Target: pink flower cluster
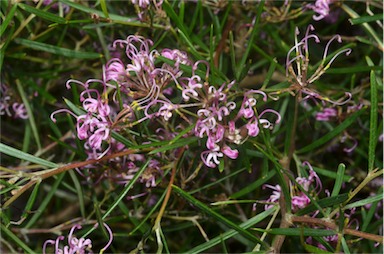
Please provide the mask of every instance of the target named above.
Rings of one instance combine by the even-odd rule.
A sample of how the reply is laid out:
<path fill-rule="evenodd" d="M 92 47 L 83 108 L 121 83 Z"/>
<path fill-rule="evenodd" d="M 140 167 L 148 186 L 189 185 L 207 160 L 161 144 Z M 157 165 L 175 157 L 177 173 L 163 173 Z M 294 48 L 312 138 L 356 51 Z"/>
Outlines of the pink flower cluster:
<path fill-rule="evenodd" d="M 316 35 L 311 33 L 314 29 L 313 25 L 309 25 L 303 38 L 299 41 L 297 37 L 300 33 L 298 29 L 296 29 L 295 40 L 296 42 L 294 46 L 288 51 L 286 59 L 286 75 L 292 85 L 288 90 L 296 90 L 303 99 L 304 100 L 311 99 L 315 101 L 318 100 L 331 103 L 334 105 L 342 105 L 348 102 L 352 97 L 351 93 L 347 92 L 346 91 L 344 100 L 340 99 L 336 101 L 330 99 L 322 95 L 309 85 L 311 85 L 322 76 L 335 60 L 339 56 L 344 53 L 348 55 L 353 51 L 349 48 L 338 51 L 330 60 L 327 60 L 328 51 L 331 44 L 335 40 L 340 43 L 342 42 L 340 34 L 333 36 L 327 43 L 324 50 L 321 63 L 311 76 L 308 72 L 311 69 L 309 64 L 310 60 L 309 58 L 310 54 L 309 49 L 309 40 L 313 39 L 316 43 L 320 43 L 320 38 Z M 290 57 L 294 51 L 295 53 L 293 58 Z"/>
<path fill-rule="evenodd" d="M 161 5 L 162 7 L 163 0 L 131 0 L 131 2 L 134 6 L 138 8 L 138 16 L 139 20 L 144 21 L 144 14 L 148 11 L 151 6 L 151 5 L 157 10 L 161 10 Z"/>
<path fill-rule="evenodd" d="M 313 192 L 317 194 L 322 190 L 322 184 L 320 179 L 312 168 L 312 167 L 307 161 L 302 164 L 309 167 L 309 177 L 297 177 L 295 183 L 296 184 L 291 185 L 291 207 L 293 211 L 297 211 L 309 205 L 311 201 L 307 194 Z M 267 203 L 264 208 L 267 210 L 271 208 L 276 204 L 278 204 L 282 191 L 280 185 L 272 186 L 268 184 L 264 184 L 263 188 L 268 188 L 273 190 L 272 194 L 266 201 Z M 301 188 L 297 187 L 300 186 Z"/>
<path fill-rule="evenodd" d="M 23 103 L 13 102 L 10 94 L 9 89 L 6 85 L 1 83 L 0 86 L 0 115 L 6 115 L 10 117 L 23 119 L 27 119 L 28 118 L 28 114 L 25 106 Z"/>
<path fill-rule="evenodd" d="M 101 83 L 104 87 L 103 95 L 106 95 L 106 84 L 100 80 L 91 79 L 84 83 L 74 80 L 68 80 L 66 85 L 69 90 L 71 87 L 71 83 L 79 84 L 86 89 L 80 94 L 80 101 L 82 103 L 85 113 L 79 116 L 67 109 L 59 109 L 51 114 L 51 118 L 53 122 L 56 122 L 54 115 L 58 113 L 65 112 L 69 113 L 75 117 L 77 121 L 76 125 L 77 137 L 81 140 L 86 140 L 84 146 L 86 150 L 91 152 L 94 156 L 92 157 L 102 157 L 108 149 L 101 153 L 102 149 L 102 142 L 107 140 L 110 138 L 110 134 L 112 122 L 109 116 L 111 112 L 110 106 L 108 104 L 107 100 L 103 99 L 97 89 L 90 88 L 90 85 L 94 83 Z"/>
<path fill-rule="evenodd" d="M 336 1 L 334 0 L 316 0 L 315 4 L 309 4 L 308 3 L 307 8 L 309 8 L 316 12 L 317 15 L 313 15 L 313 19 L 317 21 L 318 21 L 326 17 L 330 14 L 330 9 L 329 5 Z"/>
<path fill-rule="evenodd" d="M 266 94 L 260 91 L 252 90 L 245 93 L 243 101 L 236 113 L 230 114 L 236 111 L 237 106 L 235 102 L 229 101 L 227 95 L 224 91 L 230 89 L 234 82 L 227 85 L 223 84 L 218 90 L 213 86 L 205 87 L 204 108 L 197 111 L 198 119 L 195 126 L 195 136 L 202 138 L 207 136 L 206 146 L 208 150 L 201 153 L 201 158 L 206 166 L 213 168 L 220 164 L 220 159 L 224 155 L 232 159 L 236 159 L 239 153 L 237 149 L 231 148 L 228 144 L 235 146 L 241 144 L 249 137 L 256 137 L 260 130 L 259 125 L 263 128 L 270 128 L 272 125 L 270 121 L 261 117 L 268 112 L 275 114 L 277 119 L 275 123 L 280 123 L 280 115 L 275 111 L 271 109 L 266 109 L 258 115 L 254 112 L 257 101 L 252 95 L 257 94 L 262 94 L 264 102 L 267 99 Z M 194 87 L 201 89 L 204 86 L 194 84 Z M 199 94 L 195 89 L 195 97 Z M 201 96 L 202 91 L 199 91 Z"/>
<path fill-rule="evenodd" d="M 75 224 L 71 229 L 67 238 L 68 240 L 68 245 L 61 247 L 59 242 L 65 239 L 65 236 L 60 236 L 55 240 L 48 240 L 44 242 L 43 249 L 43 254 L 47 253 L 46 250 L 48 244 L 54 245 L 55 250 L 54 253 L 57 254 L 84 254 L 89 253 L 89 254 L 93 253 L 92 250 L 92 240 L 88 238 L 86 239 L 82 237 L 80 239 L 74 236 L 73 234 L 76 229 L 82 229 L 81 225 Z M 105 247 L 100 250 L 100 253 L 103 253 L 110 245 L 113 239 L 113 235 L 111 230 L 108 225 L 107 226 L 104 222 L 104 226 L 107 230 L 109 234 L 109 241 Z"/>
<path fill-rule="evenodd" d="M 194 62 L 188 58 L 187 54 L 177 49 L 164 49 L 160 52 L 151 48 L 153 41 L 140 36 L 130 35 L 124 40 L 116 40 L 113 44 L 114 49 L 124 49 L 126 57 L 112 58 L 103 68 L 103 80 L 91 79 L 84 83 L 74 80 L 69 80 L 66 87 L 70 89 L 72 83 L 78 84 L 84 88 L 80 95 L 80 101 L 85 112 L 79 116 L 66 109 L 59 109 L 52 114 L 51 119 L 55 121 L 54 114 L 61 112 L 68 112 L 76 118 L 77 137 L 81 140 L 85 140 L 84 147 L 93 154 L 93 158 L 100 158 L 106 154 L 114 141 L 111 137 L 111 132 L 129 128 L 139 124 L 146 120 L 151 121 L 156 121 L 156 126 L 152 131 L 159 129 L 169 130 L 170 121 L 177 121 L 178 126 L 183 126 L 195 124 L 193 132 L 189 134 L 206 140 L 206 151 L 201 152 L 201 158 L 205 165 L 213 168 L 220 164 L 220 160 L 224 155 L 234 160 L 239 156 L 236 147 L 251 137 L 255 137 L 259 134 L 260 128 L 272 128 L 273 124 L 280 122 L 280 115 L 272 109 L 266 109 L 259 113 L 256 108 L 257 101 L 255 96 L 261 95 L 264 102 L 268 99 L 263 91 L 252 90 L 245 92 L 242 96 L 242 102 L 236 103 L 236 99 L 239 95 L 231 90 L 235 82 L 225 83 L 219 87 L 208 83 L 210 73 L 208 63 L 204 61 Z M 201 65 L 205 65 L 206 73 L 205 77 L 201 77 L 197 71 Z M 276 120 L 272 123 L 264 117 L 268 113 L 274 114 Z M 182 66 L 192 68 L 191 76 L 184 72 Z M 159 64 L 161 57 L 170 60 L 173 64 L 165 63 Z M 108 147 L 104 150 L 103 143 L 108 143 Z M 175 133 L 170 133 L 169 137 L 175 136 Z M 103 91 L 98 91 L 101 84 Z M 113 98 L 108 99 L 111 93 Z"/>

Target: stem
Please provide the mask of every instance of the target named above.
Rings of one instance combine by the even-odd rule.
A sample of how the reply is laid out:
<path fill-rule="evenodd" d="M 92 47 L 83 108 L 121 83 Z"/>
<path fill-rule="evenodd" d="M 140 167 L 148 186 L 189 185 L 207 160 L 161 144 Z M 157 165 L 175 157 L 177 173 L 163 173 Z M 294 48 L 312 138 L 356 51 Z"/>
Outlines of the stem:
<path fill-rule="evenodd" d="M 378 171 L 379 169 L 378 168 L 368 173 L 367 177 L 350 193 L 348 199 L 344 202 L 344 206 L 345 205 L 353 199 L 365 186 L 375 178 L 383 174 L 384 170 L 383 169 L 379 171 Z M 331 218 L 337 213 L 340 211 L 337 209 L 336 209 L 328 216 Z"/>
<path fill-rule="evenodd" d="M 161 207 L 157 216 L 153 227 L 152 230 L 155 231 L 158 244 L 158 248 L 157 253 L 162 253 L 162 250 L 163 246 L 161 240 L 160 233 L 161 227 L 160 223 L 170 197 L 175 176 L 176 172 L 176 169 L 182 153 L 184 152 L 185 148 L 183 148 L 180 152 L 179 160 L 176 162 L 174 162 L 174 166 L 172 168 L 171 176 L 167 189 L 166 195 L 164 199 Z"/>
<path fill-rule="evenodd" d="M 338 230 L 338 226 L 332 221 L 327 221 L 322 219 L 303 216 L 291 216 L 289 220 L 293 223 L 304 223 L 320 225 L 329 228 L 333 230 Z M 383 238 L 382 236 L 369 233 L 356 230 L 352 229 L 345 228 L 343 231 L 344 234 L 352 235 L 358 237 L 364 238 L 370 240 L 371 240 L 382 243 L 383 242 Z"/>
<path fill-rule="evenodd" d="M 281 164 L 283 168 L 289 171 L 290 165 L 295 149 L 295 136 L 296 132 L 295 132 L 297 124 L 298 106 L 298 99 L 296 96 L 295 101 L 295 107 L 293 125 L 291 132 L 290 139 L 290 147 L 287 156 L 280 160 L 280 164 Z M 280 197 L 279 202 L 281 213 L 281 218 L 282 218 L 280 223 L 279 228 L 289 228 L 290 224 L 287 218 L 290 216 L 291 207 L 287 208 L 286 204 L 286 200 L 284 196 L 284 192 L 282 192 Z M 273 243 L 272 248 L 276 253 L 280 253 L 280 250 L 285 239 L 285 235 L 277 235 L 274 239 Z M 289 188 L 290 185 L 289 178 L 285 173 L 283 176 L 287 187 Z"/>
<path fill-rule="evenodd" d="M 279 212 L 279 208 L 278 210 L 277 208 L 271 219 L 266 228 L 266 230 L 269 230 L 272 226 L 272 225 L 274 222 Z M 261 245 L 259 244 L 258 243 L 252 251 L 253 252 L 259 252 L 260 250 Z M 267 232 L 264 232 L 260 239 L 261 241 L 265 241 L 264 240 L 267 235 Z"/>
<path fill-rule="evenodd" d="M 98 163 L 104 161 L 118 157 L 140 152 L 140 150 L 134 150 L 128 149 L 123 151 L 113 154 L 105 156 L 99 159 L 92 159 L 81 162 L 77 162 L 73 163 L 54 169 L 46 171 L 46 170 L 34 173 L 32 174 L 34 175 L 29 182 L 16 192 L 16 194 L 12 196 L 9 200 L 5 202 L 2 208 L 5 209 L 13 202 L 22 194 L 36 183 L 41 181 L 52 176 L 65 172 L 69 170 L 86 166 L 86 165 Z M 142 149 L 141 152 L 146 151 L 150 151 L 154 149 L 152 148 Z"/>

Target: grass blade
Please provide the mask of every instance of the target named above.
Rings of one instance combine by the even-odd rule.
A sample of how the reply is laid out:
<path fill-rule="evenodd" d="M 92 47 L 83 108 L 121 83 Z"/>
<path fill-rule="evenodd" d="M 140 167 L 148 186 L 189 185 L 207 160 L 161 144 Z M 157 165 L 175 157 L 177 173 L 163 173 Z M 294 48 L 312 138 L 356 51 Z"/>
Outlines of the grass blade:
<path fill-rule="evenodd" d="M 189 254 L 199 253 L 203 252 L 210 248 L 215 246 L 228 239 L 237 235 L 239 232 L 233 229 L 231 229 L 220 235 L 214 238 L 213 238 L 209 241 L 199 245 L 188 251 Z M 252 218 L 247 221 L 246 221 L 239 225 L 239 227 L 246 229 L 247 229 L 258 223 L 263 220 L 267 217 L 274 213 L 276 208 L 272 208 L 259 214 Z"/>
<path fill-rule="evenodd" d="M 342 203 L 348 199 L 348 193 L 343 193 L 345 194 L 341 194 L 335 197 L 328 197 L 317 201 L 317 204 L 311 204 L 295 213 L 295 215 L 300 216 L 307 214 L 314 211 L 318 210 L 318 206 L 322 207 L 320 208 L 330 207 L 341 204 Z"/>
<path fill-rule="evenodd" d="M 46 52 L 71 58 L 86 59 L 96 59 L 101 58 L 104 56 L 103 55 L 99 53 L 89 52 L 78 51 L 60 47 L 40 42 L 28 40 L 26 39 L 16 38 L 15 42 L 26 47 L 37 50 Z"/>
<path fill-rule="evenodd" d="M 383 20 L 383 14 L 375 14 L 377 15 L 368 16 L 364 16 L 356 18 L 349 19 L 349 21 L 352 25 L 356 25 L 370 22 L 379 21 Z"/>
<path fill-rule="evenodd" d="M 9 23 L 10 23 L 14 16 L 14 14 L 18 6 L 18 5 L 16 2 L 12 7 L 9 12 L 6 16 L 6 17 L 2 23 L 0 27 L 0 38 L 1 38 L 7 27 Z"/>
<path fill-rule="evenodd" d="M 20 3 L 19 2 L 19 7 L 24 10 L 41 18 L 46 20 L 51 21 L 55 23 L 61 24 L 65 24 L 67 21 L 67 20 L 52 13 L 42 10 L 38 9 L 26 4 Z"/>
<path fill-rule="evenodd" d="M 344 209 L 349 209 L 357 207 L 364 206 L 368 204 L 370 204 L 374 202 L 379 201 L 383 199 L 383 193 L 381 193 L 375 196 L 372 196 L 365 199 L 360 200 L 349 204 L 344 207 Z"/>
<path fill-rule="evenodd" d="M 2 237 L 7 236 L 10 238 L 20 247 L 27 253 L 36 253 L 31 249 L 20 239 L 10 230 L 7 228 L 1 222 L 1 232 Z"/>
<path fill-rule="evenodd" d="M 108 209 L 102 217 L 102 218 L 104 221 L 117 206 L 120 201 L 127 195 L 128 191 L 132 188 L 134 184 L 144 171 L 147 167 L 149 165 L 150 159 L 148 159 L 144 165 L 141 168 L 134 176 L 130 182 L 125 186 L 123 190 L 120 194 L 119 196 L 114 202 Z"/>
<path fill-rule="evenodd" d="M 313 237 L 317 236 L 322 237 L 320 236 L 325 236 L 336 235 L 337 233 L 336 231 L 332 230 L 321 229 L 305 228 L 273 228 L 268 230 L 260 229 L 254 229 L 257 231 L 270 233 L 269 234 L 281 235 L 292 236 L 313 236 Z"/>
<path fill-rule="evenodd" d="M 354 123 L 357 118 L 365 111 L 365 109 L 361 109 L 353 114 L 338 126 L 328 133 L 322 137 L 318 139 L 309 145 L 304 147 L 297 151 L 297 153 L 304 153 L 312 151 L 322 145 L 326 143 L 335 137 L 343 131 L 349 126 L 353 123 Z"/>
<path fill-rule="evenodd" d="M 50 168 L 55 168 L 59 167 L 59 165 L 55 163 L 45 160 L 30 154 L 26 153 L 14 148 L 2 143 L 0 143 L 0 153 L 3 153 L 13 157 L 28 161 L 43 166 Z"/>
<path fill-rule="evenodd" d="M 172 141 L 168 144 L 156 149 L 148 153 L 151 154 L 155 154 L 161 152 L 165 152 L 165 151 L 174 149 L 180 147 L 185 146 L 194 142 L 198 140 L 198 138 L 196 137 L 192 137 L 188 138 L 184 138 L 177 142 L 172 142 Z"/>
<path fill-rule="evenodd" d="M 252 47 L 254 43 L 253 43 L 255 39 L 259 29 L 258 29 L 262 11 L 264 6 L 264 1 L 261 1 L 258 6 L 257 8 L 257 12 L 251 34 L 248 43 L 247 47 L 241 59 L 236 72 L 236 80 L 240 81 L 245 74 L 246 74 L 248 70 L 244 67 L 246 67 L 246 62 L 250 53 Z"/>
<path fill-rule="evenodd" d="M 313 167 L 314 171 L 319 174 L 325 176 L 329 178 L 331 178 L 335 179 L 339 177 L 339 176 L 336 172 L 320 168 L 316 167 Z M 353 176 L 346 175 L 342 175 L 344 176 L 341 176 L 343 181 L 346 182 L 350 182 L 353 178 Z"/>
<path fill-rule="evenodd" d="M 259 187 L 273 177 L 276 173 L 276 171 L 269 171 L 268 174 L 262 177 L 251 184 L 247 185 L 246 187 L 235 193 L 230 196 L 230 199 L 238 199 L 238 198 L 247 194 L 253 191 Z"/>
<path fill-rule="evenodd" d="M 59 174 L 56 179 L 52 186 L 51 190 L 47 192 L 47 193 L 36 212 L 33 215 L 31 219 L 30 219 L 25 227 L 26 228 L 30 228 L 33 226 L 43 213 L 51 200 L 62 181 L 65 175 L 65 173 L 61 173 L 63 174 Z"/>
<path fill-rule="evenodd" d="M 251 233 L 245 229 L 234 223 L 218 213 L 211 209 L 207 206 L 201 202 L 196 199 L 192 196 L 178 187 L 173 185 L 173 190 L 199 209 L 221 222 L 227 226 L 237 231 L 242 235 L 248 239 L 255 243 L 259 243 L 263 246 L 266 247 L 266 243 L 262 241 Z"/>
<path fill-rule="evenodd" d="M 371 94 L 371 101 L 370 122 L 369 147 L 368 154 L 368 171 L 372 171 L 374 169 L 375 155 L 375 151 L 378 140 L 377 139 L 377 129 L 378 107 L 378 96 L 377 89 L 376 76 L 373 70 L 370 74 Z"/>
<path fill-rule="evenodd" d="M 343 181 L 343 177 L 345 173 L 345 165 L 341 163 L 338 167 L 337 176 L 333 190 L 331 196 L 334 197 L 338 195 L 341 189 Z"/>
<path fill-rule="evenodd" d="M 109 15 L 107 7 L 106 2 L 105 0 L 100 0 L 100 2 L 101 8 L 106 18 L 109 18 Z"/>
<path fill-rule="evenodd" d="M 74 171 L 70 169 L 69 174 L 74 184 L 75 190 L 76 188 L 76 193 L 78 197 L 80 210 L 82 217 L 86 218 L 85 207 L 84 197 L 80 182 L 77 177 Z"/>
<path fill-rule="evenodd" d="M 29 122 L 31 126 L 31 127 L 38 149 L 41 150 L 41 145 L 40 138 L 38 133 L 38 129 L 36 125 L 36 121 L 35 121 L 33 112 L 30 105 L 29 100 L 28 100 L 22 87 L 19 80 L 17 78 L 16 83 L 17 87 L 20 95 L 27 111 L 28 115 Z"/>
<path fill-rule="evenodd" d="M 384 49 L 382 40 L 379 37 L 371 26 L 367 23 L 362 23 L 363 28 L 367 31 L 368 34 L 370 34 L 379 46 L 379 47 L 382 51 Z M 353 19 L 360 18 L 359 14 L 345 4 L 342 4 L 341 8 Z"/>

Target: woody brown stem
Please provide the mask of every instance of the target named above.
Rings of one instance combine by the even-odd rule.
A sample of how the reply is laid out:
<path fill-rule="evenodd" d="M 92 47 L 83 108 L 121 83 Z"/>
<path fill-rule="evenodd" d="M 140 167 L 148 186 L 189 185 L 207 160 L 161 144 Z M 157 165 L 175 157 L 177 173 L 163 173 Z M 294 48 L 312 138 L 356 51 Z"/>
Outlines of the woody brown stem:
<path fill-rule="evenodd" d="M 308 224 L 321 225 L 327 228 L 334 230 L 338 230 L 338 226 L 332 221 L 327 221 L 323 219 L 315 218 L 304 216 L 292 216 L 289 218 L 292 223 L 304 223 Z M 375 241 L 378 242 L 383 243 L 383 236 L 373 234 L 356 230 L 354 229 L 345 228 L 343 231 L 344 234 L 352 235 L 357 237 Z"/>
<path fill-rule="evenodd" d="M 297 122 L 298 108 L 298 101 L 297 96 L 295 102 L 295 107 L 293 125 L 290 139 L 290 147 L 288 153 L 288 155 L 281 159 L 280 163 L 283 168 L 289 172 L 290 165 L 295 149 L 295 138 Z M 287 210 L 289 210 L 290 213 L 290 209 L 287 209 L 286 203 L 286 199 L 283 192 L 282 192 L 279 200 L 279 204 L 281 212 L 281 221 L 279 227 L 282 228 L 289 228 L 290 222 L 286 219 L 289 214 Z M 280 253 L 280 251 L 285 239 L 285 235 L 277 235 L 274 239 L 273 243 L 272 248 L 275 253 Z M 286 186 L 290 187 L 290 182 L 289 178 L 286 173 L 283 175 Z"/>
<path fill-rule="evenodd" d="M 136 149 L 129 149 L 116 153 L 105 156 L 99 159 L 92 159 L 81 162 L 77 162 L 73 163 L 54 169 L 50 170 L 45 173 L 37 172 L 32 174 L 34 175 L 28 183 L 18 190 L 17 190 L 16 194 L 11 197 L 8 201 L 4 203 L 3 208 L 4 209 L 6 208 L 12 203 L 22 194 L 36 183 L 40 181 L 50 177 L 67 171 L 73 169 L 83 167 L 87 165 L 93 164 L 109 160 L 115 158 L 135 153 L 151 151 L 154 148 L 149 148 L 140 150 Z"/>

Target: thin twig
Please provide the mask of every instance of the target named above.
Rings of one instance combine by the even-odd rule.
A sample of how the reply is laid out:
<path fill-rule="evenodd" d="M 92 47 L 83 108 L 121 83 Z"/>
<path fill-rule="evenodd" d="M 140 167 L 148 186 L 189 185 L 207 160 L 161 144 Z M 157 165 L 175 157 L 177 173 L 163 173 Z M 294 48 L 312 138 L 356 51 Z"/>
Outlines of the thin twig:
<path fill-rule="evenodd" d="M 293 223 L 305 223 L 312 224 L 321 225 L 330 229 L 334 230 L 338 230 L 338 225 L 336 225 L 333 221 L 321 219 L 319 218 L 315 218 L 304 216 L 292 216 L 288 219 Z M 382 243 L 383 243 L 383 236 L 373 234 L 356 230 L 354 229 L 344 228 L 343 231 L 344 234 L 352 235 L 358 237 L 367 239 Z"/>

